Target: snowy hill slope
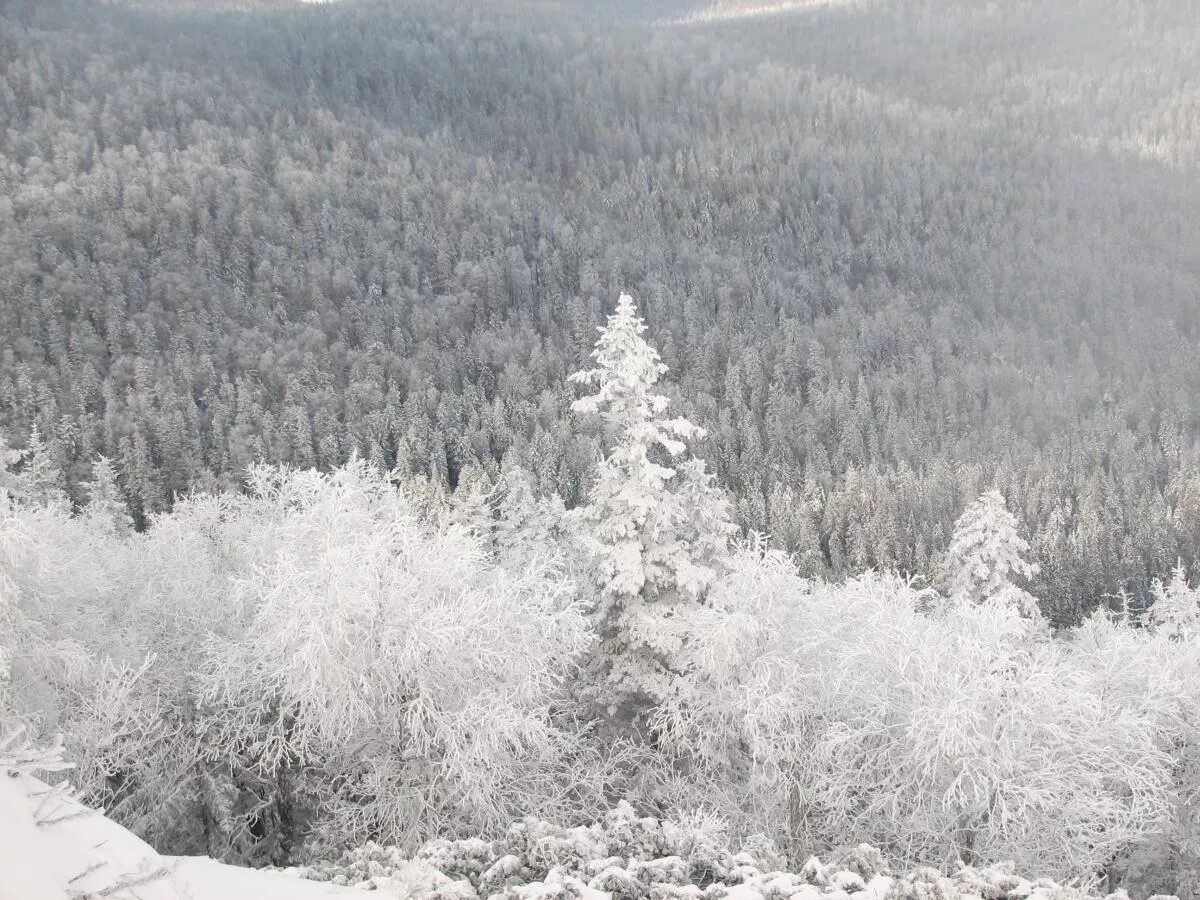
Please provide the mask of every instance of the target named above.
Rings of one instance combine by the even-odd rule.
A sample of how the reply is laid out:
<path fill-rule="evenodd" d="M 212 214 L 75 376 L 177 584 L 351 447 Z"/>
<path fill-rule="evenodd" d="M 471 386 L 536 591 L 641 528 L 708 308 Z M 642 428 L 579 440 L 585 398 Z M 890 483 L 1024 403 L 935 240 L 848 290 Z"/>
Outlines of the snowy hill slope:
<path fill-rule="evenodd" d="M 65 900 L 69 898 L 100 896 L 114 900 L 297 900 L 325 900 L 359 893 L 350 889 L 305 881 L 277 872 L 265 872 L 223 865 L 207 858 L 173 858 L 160 856 L 147 844 L 112 821 L 38 779 L 13 769 L 0 775 L 0 900 Z"/>

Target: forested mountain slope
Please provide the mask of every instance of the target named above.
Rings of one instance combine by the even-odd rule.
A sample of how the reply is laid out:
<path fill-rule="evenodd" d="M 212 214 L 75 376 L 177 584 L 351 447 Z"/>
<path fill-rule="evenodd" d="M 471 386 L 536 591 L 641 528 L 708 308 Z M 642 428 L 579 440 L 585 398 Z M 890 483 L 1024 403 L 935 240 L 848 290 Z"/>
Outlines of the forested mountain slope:
<path fill-rule="evenodd" d="M 1033 589 L 1061 622 L 1123 588 L 1136 593 L 1200 547 L 1200 81 L 1200 24 L 1184 0 L 1065 2 L 864 2 L 709 23 L 613 23 L 508 4 L 393 2 L 214 12 L 10 0 L 0 9 L 0 427 L 20 445 L 37 429 L 78 500 L 96 454 L 116 458 L 122 491 L 139 521 L 189 489 L 236 481 L 255 458 L 329 468 L 357 451 L 375 461 L 456 484 L 465 471 L 512 456 L 573 504 L 591 470 L 596 437 L 576 431 L 565 376 L 584 363 L 598 324 L 620 290 L 635 294 L 671 369 L 678 409 L 711 432 L 704 455 L 736 496 L 738 520 L 796 552 L 803 572 L 834 574 L 887 565 L 929 575 L 964 504 L 996 485 L 1024 520 L 1040 570 Z"/>

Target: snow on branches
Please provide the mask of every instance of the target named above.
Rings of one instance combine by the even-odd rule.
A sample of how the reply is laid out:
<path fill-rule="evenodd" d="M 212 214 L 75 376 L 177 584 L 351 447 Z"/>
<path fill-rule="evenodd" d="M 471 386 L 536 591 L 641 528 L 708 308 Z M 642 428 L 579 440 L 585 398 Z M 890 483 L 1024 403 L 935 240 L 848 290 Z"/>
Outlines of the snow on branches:
<path fill-rule="evenodd" d="M 248 610 L 246 633 L 213 658 L 206 701 L 220 710 L 221 743 L 248 751 L 264 776 L 286 769 L 318 768 L 334 788 L 325 801 L 329 829 L 341 838 L 379 836 L 401 841 L 468 822 L 479 829 L 504 820 L 563 772 L 556 768 L 580 753 L 573 734 L 555 726 L 551 712 L 575 659 L 591 640 L 584 618 L 553 556 L 532 560 L 519 572 L 494 567 L 469 529 L 456 525 L 435 526 L 420 522 L 405 494 L 363 461 L 354 461 L 330 474 L 258 468 L 251 478 L 256 501 L 274 512 L 271 556 L 237 580 L 234 607 Z"/>
<path fill-rule="evenodd" d="M 1169 581 L 1155 581 L 1153 587 L 1153 602 L 1148 614 L 1149 623 L 1161 632 L 1176 640 L 1200 641 L 1200 587 L 1192 587 L 1188 584 L 1183 565 L 1177 565 Z"/>
<path fill-rule="evenodd" d="M 702 435 L 655 388 L 665 370 L 629 297 L 623 296 L 596 344 L 595 367 L 573 377 L 595 389 L 574 407 L 603 426 L 603 447 L 585 504 L 569 512 L 510 463 L 500 476 L 464 472 L 453 502 L 357 459 L 329 472 L 252 467 L 245 493 L 194 494 L 135 531 L 116 497 L 112 467 L 98 462 L 87 507 L 73 515 L 37 467 L 10 453 L 0 496 L 0 714 L 0 744 L 19 719 L 37 728 L 31 747 L 62 730 L 78 787 L 123 823 L 166 847 L 244 861 L 311 860 L 314 849 L 380 839 L 410 848 L 428 837 L 496 836 L 514 816 L 575 817 L 606 809 L 615 787 L 660 811 L 716 809 L 738 836 L 772 833 L 796 859 L 870 841 L 902 864 L 979 864 L 1009 857 L 1031 872 L 1088 880 L 1158 842 L 1142 859 L 1194 860 L 1200 847 L 1200 714 L 1197 594 L 1180 572 L 1159 586 L 1144 629 L 1098 616 L 1054 639 L 1021 585 L 1033 572 L 1015 522 L 997 491 L 983 495 L 958 521 L 942 572 L 949 603 L 930 616 L 932 590 L 896 573 L 867 571 L 838 584 L 801 577 L 795 560 L 757 536 L 731 548 L 728 503 L 688 444 Z M 689 894 L 676 862 L 655 857 L 555 873 L 533 858 L 573 839 L 539 825 L 537 847 L 487 860 L 471 890 L 641 890 L 660 876 Z M 450 843 L 436 852 L 484 860 L 486 845 Z"/>
<path fill-rule="evenodd" d="M 656 722 L 666 744 L 694 756 L 703 771 L 733 773 L 759 797 L 761 822 L 787 820 L 792 847 L 813 850 L 869 840 L 909 863 L 1012 859 L 1025 868 L 1061 878 L 1099 870 L 1166 820 L 1171 802 L 1171 758 L 1161 740 L 1175 709 L 1170 693 L 1147 682 L 1130 682 L 1122 693 L 1111 693 L 1108 666 L 1093 666 L 1090 655 L 1028 628 L 1016 608 L 998 604 L 960 604 L 933 618 L 921 612 L 925 593 L 896 575 L 868 573 L 839 584 L 806 581 L 784 555 L 748 545 L 731 561 L 730 574 L 711 590 L 709 607 L 692 613 L 678 692 L 660 707 Z"/>
<path fill-rule="evenodd" d="M 461 900 L 530 900 L 540 898 L 700 900 L 912 900 L 987 898 L 991 900 L 1084 900 L 1092 895 L 1042 879 L 1023 878 L 1012 864 L 982 866 L 954 865 L 945 873 L 925 866 L 897 876 L 881 851 L 867 844 L 854 845 L 823 860 L 812 855 L 791 870 L 771 846 L 749 844 L 735 853 L 719 820 L 693 817 L 691 821 L 639 817 L 628 803 L 620 803 L 592 825 L 566 828 L 531 818 L 512 824 L 501 838 L 488 842 L 476 839 L 429 841 L 410 860 L 394 848 L 371 843 L 344 853 L 339 860 L 308 865 L 290 872 L 303 878 L 409 897 L 457 898 Z M 1127 900 L 1127 894 L 1109 894 L 1109 900 Z"/>
<path fill-rule="evenodd" d="M 1036 599 L 1018 585 L 1037 574 L 1037 566 L 1026 562 L 1024 556 L 1029 550 L 1029 543 L 1020 536 L 1016 518 L 1007 510 L 1004 498 L 996 489 L 983 494 L 967 508 L 957 521 L 941 569 L 941 577 L 945 593 L 955 602 L 980 603 L 994 603 L 1013 607 L 1031 616 L 1040 617 Z"/>
<path fill-rule="evenodd" d="M 704 431 L 684 418 L 667 416 L 669 399 L 653 390 L 666 369 L 657 352 L 642 336 L 646 328 L 629 295 L 623 293 L 592 351 L 597 366 L 569 376 L 573 382 L 594 386 L 596 392 L 575 401 L 572 408 L 580 415 L 597 417 L 603 424 L 605 447 L 585 504 L 573 516 L 582 544 L 590 557 L 600 594 L 593 617 L 607 653 L 611 682 L 626 696 L 656 698 L 665 694 L 673 657 L 678 651 L 681 638 L 672 628 L 671 617 L 678 606 L 697 603 L 717 575 L 718 562 L 734 529 L 729 520 L 729 504 L 700 459 L 688 456 L 688 441 L 704 438 Z"/>

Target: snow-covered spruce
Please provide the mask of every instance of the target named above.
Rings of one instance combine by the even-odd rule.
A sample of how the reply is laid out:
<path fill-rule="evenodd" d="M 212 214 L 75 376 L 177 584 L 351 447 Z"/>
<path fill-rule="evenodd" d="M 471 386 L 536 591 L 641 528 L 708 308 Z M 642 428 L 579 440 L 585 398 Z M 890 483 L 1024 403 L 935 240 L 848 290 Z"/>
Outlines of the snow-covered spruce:
<path fill-rule="evenodd" d="M 598 900 L 602 897 L 661 900 L 963 900 L 1081 900 L 1097 896 L 1044 879 L 1021 877 L 1010 863 L 981 867 L 962 866 L 950 875 L 927 866 L 896 876 L 879 850 L 865 844 L 836 856 L 828 864 L 813 856 L 796 872 L 786 871 L 782 857 L 768 846 L 752 851 L 731 852 L 719 828 L 638 816 L 629 804 L 622 802 L 601 820 L 586 827 L 562 828 L 530 817 L 512 825 L 503 838 L 488 843 L 478 839 L 429 841 L 410 860 L 395 848 L 372 843 L 344 853 L 339 860 L 287 870 L 303 878 L 412 898 L 479 900 Z M 1105 900 L 1129 900 L 1121 890 Z"/>
<path fill-rule="evenodd" d="M 941 569 L 940 576 L 944 592 L 954 601 L 972 603 L 992 603 L 1010 606 L 1036 618 L 1039 613 L 1036 599 L 1020 586 L 1037 574 L 1037 566 L 1025 561 L 1031 545 L 1019 534 L 1017 518 L 1007 509 L 1005 499 L 999 491 L 991 490 L 983 494 L 967 508 L 957 521 Z"/>
<path fill-rule="evenodd" d="M 600 641 L 601 663 L 610 686 L 605 703 L 627 706 L 623 717 L 630 719 L 673 691 L 672 663 L 684 639 L 673 626 L 676 615 L 698 604 L 715 579 L 734 530 L 728 498 L 713 480 L 702 459 L 691 454 L 690 444 L 705 437 L 705 431 L 686 419 L 669 415 L 670 399 L 657 392 L 658 380 L 667 370 L 658 353 L 642 336 L 647 328 L 630 295 L 623 293 L 591 353 L 597 367 L 571 374 L 570 381 L 596 388 L 571 404 L 577 415 L 600 421 L 604 445 L 586 503 L 568 514 L 592 569 L 599 596 L 590 616 Z"/>

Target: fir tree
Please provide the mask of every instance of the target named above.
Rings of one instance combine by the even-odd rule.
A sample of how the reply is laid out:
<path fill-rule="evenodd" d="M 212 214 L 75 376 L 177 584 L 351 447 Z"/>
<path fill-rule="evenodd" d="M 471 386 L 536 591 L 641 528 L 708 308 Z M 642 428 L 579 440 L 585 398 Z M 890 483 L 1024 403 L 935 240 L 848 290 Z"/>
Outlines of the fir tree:
<path fill-rule="evenodd" d="M 595 385 L 596 392 L 574 402 L 573 409 L 581 415 L 598 417 L 604 426 L 606 447 L 585 505 L 572 515 L 597 580 L 598 595 L 593 614 L 610 683 L 620 700 L 655 701 L 667 692 L 673 660 L 683 639 L 670 622 L 680 604 L 698 604 L 717 573 L 717 560 L 725 551 L 733 527 L 729 521 L 729 504 L 700 459 L 688 456 L 687 441 L 703 438 L 704 431 L 686 419 L 667 416 L 669 400 L 653 389 L 667 368 L 641 334 L 647 329 L 630 296 L 622 294 L 593 351 L 596 367 L 571 375 L 572 382 Z"/>
<path fill-rule="evenodd" d="M 564 540 L 565 505 L 557 495 L 543 495 L 536 491 L 534 478 L 528 471 L 506 459 L 498 485 L 499 493 L 495 531 L 496 550 L 502 561 L 514 568 L 521 568 L 536 560 L 544 559 L 547 553 L 558 551 L 566 553 L 572 549 Z"/>
<path fill-rule="evenodd" d="M 127 534 L 133 529 L 133 521 L 121 492 L 115 468 L 107 457 L 99 456 L 92 466 L 92 481 L 86 484 L 88 501 L 84 511 L 86 516 L 102 524 L 104 528 L 112 530 L 119 534 Z"/>
<path fill-rule="evenodd" d="M 1003 496 L 996 489 L 983 494 L 965 510 L 956 522 L 940 572 L 942 591 L 954 601 L 977 604 L 996 603 L 1015 607 L 1028 615 L 1040 616 L 1036 599 L 1020 586 L 1020 581 L 1032 578 L 1037 572 L 1037 566 L 1025 560 L 1030 544 L 1019 535 L 1017 519 L 1007 510 Z"/>
<path fill-rule="evenodd" d="M 19 502 L 39 506 L 50 506 L 65 510 L 70 508 L 70 501 L 63 487 L 62 471 L 55 462 L 51 449 L 42 438 L 39 430 L 36 426 L 32 429 L 24 451 L 11 451 L 6 444 L 0 445 L 0 488 Z"/>
<path fill-rule="evenodd" d="M 15 471 L 23 456 L 22 452 L 10 447 L 3 435 L 0 435 L 0 499 L 6 499 L 15 498 L 18 490 L 17 476 Z"/>
<path fill-rule="evenodd" d="M 1174 569 L 1170 582 L 1156 581 L 1153 586 L 1153 604 L 1149 611 L 1148 619 L 1157 629 L 1175 640 L 1184 640 L 1200 638 L 1200 588 L 1194 588 L 1188 585 L 1185 571 L 1181 563 Z"/>
<path fill-rule="evenodd" d="M 484 470 L 471 464 L 462 472 L 454 492 L 450 498 L 449 522 L 464 528 L 490 552 L 493 548 L 493 532 L 495 525 L 494 507 L 496 503 L 496 488 Z"/>

